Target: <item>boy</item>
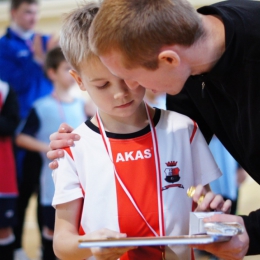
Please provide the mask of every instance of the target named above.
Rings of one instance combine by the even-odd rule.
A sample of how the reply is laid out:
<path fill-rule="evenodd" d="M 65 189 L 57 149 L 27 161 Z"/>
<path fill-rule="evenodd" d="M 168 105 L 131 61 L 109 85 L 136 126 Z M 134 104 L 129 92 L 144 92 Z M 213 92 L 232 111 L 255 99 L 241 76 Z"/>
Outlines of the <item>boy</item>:
<path fill-rule="evenodd" d="M 81 90 L 87 91 L 93 101 L 98 106 L 98 111 L 94 117 L 79 126 L 74 132 L 82 137 L 74 146 L 65 148 L 65 156 L 59 160 L 59 167 L 53 173 L 55 188 L 53 204 L 56 208 L 56 213 L 54 239 L 54 249 L 57 256 L 62 259 L 128 259 L 192 259 L 192 253 L 188 247 L 171 247 L 105 248 L 78 249 L 78 239 L 88 239 L 131 236 L 156 236 L 188 234 L 189 213 L 192 209 L 192 201 L 186 196 L 186 190 L 192 185 L 202 184 L 207 186 L 209 182 L 219 177 L 221 173 L 215 163 L 206 143 L 197 126 L 191 119 L 176 113 L 151 108 L 144 103 L 145 88 L 139 86 L 133 90 L 129 89 L 123 80 L 110 73 L 88 47 L 88 38 L 87 33 L 93 18 L 98 11 L 98 4 L 91 3 L 74 11 L 67 16 L 62 26 L 60 44 L 66 58 L 73 67 L 71 74 L 77 82 Z M 228 211 L 230 206 L 228 201 L 224 203 L 221 197 L 208 193 L 204 201 L 196 210 L 216 209 Z"/>
<path fill-rule="evenodd" d="M 54 192 L 54 187 L 51 175 L 51 171 L 48 167 L 48 160 L 45 153 L 49 150 L 48 143 L 49 135 L 58 127 L 61 122 L 69 122 L 76 127 L 86 119 L 83 99 L 75 98 L 71 95 L 71 88 L 75 82 L 73 78 L 69 75 L 70 66 L 65 59 L 60 47 L 56 47 L 47 53 L 45 65 L 46 74 L 53 83 L 54 87 L 54 91 L 52 94 L 40 99 L 35 102 L 31 111 L 21 132 L 16 138 L 17 145 L 24 148 L 32 151 L 36 151 L 41 153 L 43 164 L 40 177 L 40 194 L 43 216 L 42 215 L 43 223 L 42 239 L 43 247 L 43 259 L 46 260 L 56 259 L 52 247 L 52 241 L 54 225 L 55 211 L 51 205 L 52 199 Z"/>
<path fill-rule="evenodd" d="M 13 260 L 14 250 L 14 245 L 15 237 L 13 233 L 13 228 L 15 225 L 16 216 L 15 212 L 17 196 L 18 195 L 17 186 L 15 163 L 13 151 L 13 134 L 19 122 L 19 115 L 18 102 L 15 94 L 13 90 L 9 88 L 8 84 L 0 80 L 0 148 L 0 197 L 0 253 L 1 259 L 9 260 Z"/>

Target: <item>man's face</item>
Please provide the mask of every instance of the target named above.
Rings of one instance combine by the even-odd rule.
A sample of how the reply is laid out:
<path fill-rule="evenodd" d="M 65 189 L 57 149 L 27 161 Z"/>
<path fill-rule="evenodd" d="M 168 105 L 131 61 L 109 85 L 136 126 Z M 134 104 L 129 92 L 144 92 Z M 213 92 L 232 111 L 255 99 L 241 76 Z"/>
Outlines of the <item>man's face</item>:
<path fill-rule="evenodd" d="M 103 64 L 109 69 L 111 73 L 124 80 L 128 87 L 133 89 L 141 85 L 142 86 L 155 92 L 165 92 L 169 94 L 174 95 L 179 93 L 183 87 L 186 81 L 190 75 L 190 71 L 184 66 L 180 66 L 173 68 L 172 66 L 168 66 L 169 64 L 159 61 L 159 67 L 155 70 L 149 70 L 143 67 L 139 67 L 132 69 L 126 69 L 123 64 L 122 59 L 122 55 L 117 51 L 111 51 L 110 53 L 99 57 Z"/>
<path fill-rule="evenodd" d="M 15 23 L 24 30 L 26 31 L 30 30 L 34 28 L 37 22 L 38 18 L 38 6 L 36 3 L 32 4 L 26 3 L 22 3 L 17 9 L 13 9 L 11 12 L 12 18 Z"/>

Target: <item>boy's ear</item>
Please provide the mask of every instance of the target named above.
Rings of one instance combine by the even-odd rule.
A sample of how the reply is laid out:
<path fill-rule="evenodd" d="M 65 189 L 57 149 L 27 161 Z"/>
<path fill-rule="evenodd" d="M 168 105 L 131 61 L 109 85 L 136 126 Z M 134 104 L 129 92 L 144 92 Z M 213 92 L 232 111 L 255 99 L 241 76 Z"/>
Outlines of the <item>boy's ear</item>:
<path fill-rule="evenodd" d="M 70 70 L 69 72 L 70 74 L 75 80 L 82 91 L 85 91 L 86 89 L 84 86 L 81 78 L 77 71 L 73 70 Z"/>
<path fill-rule="evenodd" d="M 55 81 L 55 74 L 56 76 L 55 72 L 56 73 L 54 69 L 52 68 L 50 68 L 46 70 L 46 74 L 49 79 L 53 82 Z"/>
<path fill-rule="evenodd" d="M 161 51 L 158 56 L 159 63 L 172 66 L 174 68 L 178 66 L 179 66 L 180 62 L 180 56 L 175 51 L 171 50 L 163 50 L 165 51 Z"/>

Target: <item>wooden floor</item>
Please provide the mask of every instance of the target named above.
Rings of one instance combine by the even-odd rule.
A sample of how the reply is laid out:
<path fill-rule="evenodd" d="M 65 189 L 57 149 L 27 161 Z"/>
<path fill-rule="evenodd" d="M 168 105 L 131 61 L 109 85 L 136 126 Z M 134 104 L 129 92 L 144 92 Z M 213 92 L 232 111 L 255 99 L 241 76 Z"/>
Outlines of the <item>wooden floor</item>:
<path fill-rule="evenodd" d="M 39 255 L 39 251 L 40 239 L 35 218 L 36 213 L 35 209 L 36 203 L 35 197 L 32 197 L 28 210 L 27 209 L 25 228 L 25 232 L 23 240 L 23 246 L 28 256 L 33 260 L 40 260 Z M 238 213 L 241 215 L 246 215 L 251 211 L 260 208 L 260 186 L 256 183 L 249 177 L 242 185 L 240 189 L 240 194 L 238 206 Z M 259 260 L 260 256 L 252 256 L 248 257 L 243 258 L 249 260 Z M 200 257 L 199 260 L 205 260 L 210 258 L 204 258 Z"/>

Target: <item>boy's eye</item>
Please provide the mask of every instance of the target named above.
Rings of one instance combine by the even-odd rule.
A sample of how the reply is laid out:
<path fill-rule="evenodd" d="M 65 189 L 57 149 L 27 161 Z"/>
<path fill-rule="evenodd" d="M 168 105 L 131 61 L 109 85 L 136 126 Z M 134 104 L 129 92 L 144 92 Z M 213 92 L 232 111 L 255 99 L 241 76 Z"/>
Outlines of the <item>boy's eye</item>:
<path fill-rule="evenodd" d="M 101 89 L 107 87 L 109 83 L 110 82 L 106 82 L 105 84 L 101 86 L 97 86 L 97 88 Z"/>

